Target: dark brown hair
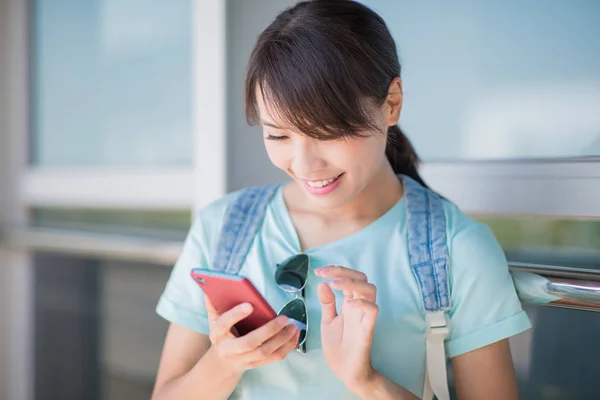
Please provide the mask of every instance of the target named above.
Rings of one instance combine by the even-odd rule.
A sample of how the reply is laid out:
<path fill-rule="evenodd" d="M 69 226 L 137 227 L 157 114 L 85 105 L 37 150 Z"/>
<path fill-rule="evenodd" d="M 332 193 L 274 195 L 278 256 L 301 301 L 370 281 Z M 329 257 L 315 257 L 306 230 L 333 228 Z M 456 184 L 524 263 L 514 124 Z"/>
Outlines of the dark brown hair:
<path fill-rule="evenodd" d="M 401 68 L 396 49 L 396 45 L 383 19 L 368 7 L 352 0 L 315 0 L 300 2 L 280 14 L 260 35 L 250 58 L 246 80 L 246 116 L 250 124 L 259 123 L 259 113 L 257 108 L 256 89 L 260 90 L 265 103 L 277 105 L 278 119 L 308 136 L 322 140 L 361 136 L 361 132 L 377 127 L 372 120 L 372 106 L 381 106 L 387 97 L 389 85 L 394 78 L 400 76 Z M 419 159 L 412 145 L 398 126 L 390 126 L 387 131 L 388 141 L 386 155 L 396 173 L 406 175 L 425 185 L 417 170 Z"/>

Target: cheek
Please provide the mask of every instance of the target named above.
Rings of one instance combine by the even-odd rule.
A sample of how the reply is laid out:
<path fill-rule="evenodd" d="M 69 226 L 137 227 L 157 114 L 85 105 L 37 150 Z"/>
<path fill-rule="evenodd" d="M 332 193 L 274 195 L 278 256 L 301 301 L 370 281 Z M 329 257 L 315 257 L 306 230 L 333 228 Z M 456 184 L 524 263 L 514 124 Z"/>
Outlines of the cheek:
<path fill-rule="evenodd" d="M 356 139 L 345 142 L 343 146 L 337 150 L 335 158 L 339 161 L 337 165 L 349 172 L 353 170 L 357 171 L 360 170 L 368 174 L 370 170 L 378 167 L 385 155 L 385 142 L 373 137 Z"/>
<path fill-rule="evenodd" d="M 289 167 L 290 161 L 290 157 L 286 152 L 284 147 L 275 142 L 269 140 L 265 140 L 265 148 L 268 156 L 273 165 L 280 169 L 287 170 Z"/>

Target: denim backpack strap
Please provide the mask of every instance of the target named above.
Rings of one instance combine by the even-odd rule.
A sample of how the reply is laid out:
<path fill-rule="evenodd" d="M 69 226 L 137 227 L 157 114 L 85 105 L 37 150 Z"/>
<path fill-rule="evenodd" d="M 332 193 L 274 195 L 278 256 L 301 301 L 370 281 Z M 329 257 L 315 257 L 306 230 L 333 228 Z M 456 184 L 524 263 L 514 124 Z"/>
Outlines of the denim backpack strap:
<path fill-rule="evenodd" d="M 260 227 L 268 205 L 278 186 L 278 184 L 260 187 L 254 187 L 243 190 L 229 208 L 224 219 L 213 260 L 213 269 L 217 271 L 232 274 L 237 274 L 241 268 L 243 263 L 250 248 L 255 235 Z"/>
<path fill-rule="evenodd" d="M 419 286 L 425 311 L 426 327 L 426 370 L 423 400 L 433 399 L 434 393 L 438 400 L 449 400 L 444 341 L 448 337 L 449 329 L 446 318 L 446 313 L 450 308 L 450 300 L 448 266 L 449 262 L 446 237 L 446 221 L 443 202 L 439 196 L 432 191 L 422 186 L 414 180 L 406 176 L 402 176 L 404 187 L 407 215 L 408 246 L 410 264 Z"/>

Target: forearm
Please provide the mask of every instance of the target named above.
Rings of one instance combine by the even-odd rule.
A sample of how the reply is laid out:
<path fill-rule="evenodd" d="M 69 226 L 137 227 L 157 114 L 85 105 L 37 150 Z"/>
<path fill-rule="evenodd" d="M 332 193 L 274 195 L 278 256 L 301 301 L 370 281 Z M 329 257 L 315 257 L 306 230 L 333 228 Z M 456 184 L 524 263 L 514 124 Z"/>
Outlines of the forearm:
<path fill-rule="evenodd" d="M 243 376 L 243 372 L 233 371 L 223 364 L 212 346 L 192 369 L 186 374 L 167 383 L 153 396 L 153 400 L 226 400 L 231 394 Z"/>
<path fill-rule="evenodd" d="M 356 393 L 364 400 L 419 400 L 419 398 L 412 393 L 381 374 L 376 371 L 372 379 Z"/>

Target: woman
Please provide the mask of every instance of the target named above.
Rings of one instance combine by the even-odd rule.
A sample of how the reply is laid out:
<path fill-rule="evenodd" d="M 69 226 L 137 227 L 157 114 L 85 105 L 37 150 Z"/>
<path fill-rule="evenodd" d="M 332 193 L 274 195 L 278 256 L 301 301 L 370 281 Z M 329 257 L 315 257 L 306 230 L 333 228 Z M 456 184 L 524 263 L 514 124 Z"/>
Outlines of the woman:
<path fill-rule="evenodd" d="M 336 399 L 357 398 L 380 399 L 414 399 L 422 397 L 425 377 L 425 324 L 420 292 L 410 268 L 406 245 L 406 218 L 403 175 L 425 185 L 417 171 L 418 157 L 397 124 L 402 106 L 402 85 L 396 46 L 382 18 L 366 7 L 351 0 L 304 1 L 281 13 L 260 36 L 250 59 L 246 85 L 246 109 L 249 122 L 261 122 L 267 152 L 272 163 L 290 176 L 292 181 L 277 188 L 239 273 L 250 278 L 275 310 L 291 299 L 279 288 L 273 276 L 276 264 L 300 252 L 311 258 L 304 296 L 309 329 L 306 335 L 306 354 L 291 351 L 298 346 L 300 332 L 284 315 L 242 337 L 232 335 L 232 327 L 252 311 L 246 303 L 220 315 L 189 276 L 192 268 L 210 268 L 225 214 L 239 192 L 233 193 L 201 210 L 195 221 L 156 311 L 170 322 L 153 399 Z M 444 200 L 451 300 L 446 353 L 451 359 L 459 399 L 517 399 L 516 381 L 507 338 L 531 327 L 517 297 L 503 253 L 489 229 L 463 215 L 452 203 Z"/>

